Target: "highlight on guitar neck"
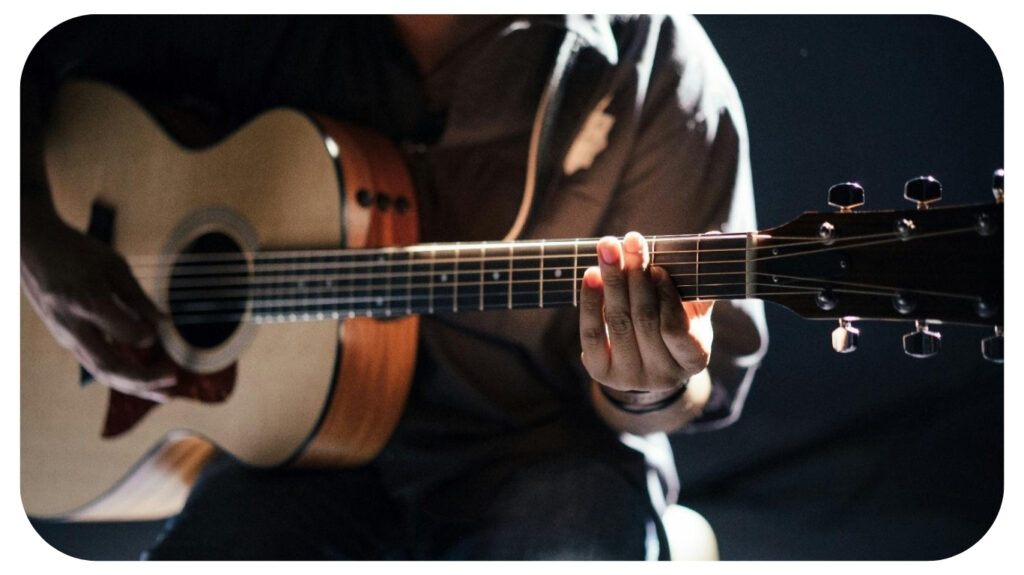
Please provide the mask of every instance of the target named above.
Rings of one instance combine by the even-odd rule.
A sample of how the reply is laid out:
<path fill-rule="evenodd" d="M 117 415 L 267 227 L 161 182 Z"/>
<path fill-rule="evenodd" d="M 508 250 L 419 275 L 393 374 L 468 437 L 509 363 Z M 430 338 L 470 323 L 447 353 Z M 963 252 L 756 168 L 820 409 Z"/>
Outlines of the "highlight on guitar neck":
<path fill-rule="evenodd" d="M 994 203 L 937 208 L 931 206 L 941 198 L 942 185 L 929 175 L 915 178 L 905 183 L 904 198 L 917 204 L 915 209 L 896 211 L 853 211 L 864 203 L 864 189 L 854 182 L 842 183 L 829 188 L 828 203 L 839 211 L 830 213 L 808 212 L 791 222 L 758 235 L 750 270 L 753 297 L 775 302 L 806 318 L 836 320 L 839 324 L 832 333 L 832 346 L 837 352 L 848 353 L 857 349 L 859 330 L 853 325 L 854 320 L 907 321 L 913 328 L 903 338 L 903 350 L 912 357 L 927 358 L 939 353 L 942 335 L 934 328 L 942 323 L 985 327 L 992 331 L 981 341 L 981 354 L 990 361 L 1003 363 L 1003 174 L 1002 168 L 993 177 Z"/>

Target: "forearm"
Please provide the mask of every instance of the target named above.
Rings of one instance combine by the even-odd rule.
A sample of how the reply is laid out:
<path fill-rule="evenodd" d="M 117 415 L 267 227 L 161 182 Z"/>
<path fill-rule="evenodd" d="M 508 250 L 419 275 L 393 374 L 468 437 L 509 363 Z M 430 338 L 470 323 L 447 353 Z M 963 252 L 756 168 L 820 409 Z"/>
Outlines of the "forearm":
<path fill-rule="evenodd" d="M 691 377 L 682 396 L 661 409 L 644 413 L 634 413 L 630 411 L 643 410 L 643 406 L 657 403 L 672 395 L 672 391 L 641 394 L 623 392 L 606 387 L 602 390 L 597 382 L 591 381 L 591 400 L 598 415 L 613 429 L 637 435 L 644 435 L 657 432 L 670 432 L 679 429 L 701 414 L 702 410 L 710 395 L 711 381 L 706 369 Z M 611 396 L 616 402 L 626 405 L 626 409 L 616 405 L 607 397 Z"/>

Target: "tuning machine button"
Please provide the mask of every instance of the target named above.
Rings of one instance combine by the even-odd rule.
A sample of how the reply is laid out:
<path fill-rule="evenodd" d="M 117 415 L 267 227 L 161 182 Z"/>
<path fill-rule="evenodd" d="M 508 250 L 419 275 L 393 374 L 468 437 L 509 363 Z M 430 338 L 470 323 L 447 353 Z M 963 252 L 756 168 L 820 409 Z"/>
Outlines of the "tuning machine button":
<path fill-rule="evenodd" d="M 848 321 L 844 319 L 839 319 L 839 327 L 832 331 L 831 338 L 832 346 L 835 351 L 839 353 L 850 353 L 857 349 L 859 337 L 859 330 Z"/>
<path fill-rule="evenodd" d="M 1003 203 L 1004 183 L 1004 170 L 1001 168 L 996 170 L 993 176 L 993 193 L 997 204 L 998 203 Z"/>
<path fill-rule="evenodd" d="M 828 191 L 828 204 L 832 206 L 840 209 L 840 212 L 849 212 L 865 203 L 865 194 L 864 190 L 859 184 L 852 182 L 846 182 L 831 186 Z"/>
<path fill-rule="evenodd" d="M 903 336 L 903 347 L 906 354 L 912 357 L 919 358 L 926 358 L 937 354 L 941 348 L 941 333 L 930 331 L 925 323 L 917 321 L 915 330 Z"/>
<path fill-rule="evenodd" d="M 906 181 L 904 195 L 905 199 L 917 203 L 918 209 L 927 209 L 930 204 L 941 199 L 942 191 L 942 187 L 940 182 L 931 176 L 923 176 Z"/>
<path fill-rule="evenodd" d="M 1003 336 L 1001 326 L 996 326 L 994 335 L 982 340 L 981 347 L 983 357 L 987 360 L 996 363 L 1003 363 L 1004 352 L 1003 351 Z"/>

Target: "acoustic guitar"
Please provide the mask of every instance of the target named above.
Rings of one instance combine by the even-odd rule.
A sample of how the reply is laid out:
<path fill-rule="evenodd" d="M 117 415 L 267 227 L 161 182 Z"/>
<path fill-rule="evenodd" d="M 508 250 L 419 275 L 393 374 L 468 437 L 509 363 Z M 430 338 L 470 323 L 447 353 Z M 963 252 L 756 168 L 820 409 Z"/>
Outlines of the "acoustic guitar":
<path fill-rule="evenodd" d="M 140 519 L 167 516 L 179 509 L 197 472 L 218 447 L 250 465 L 353 466 L 371 461 L 387 441 L 402 412 L 415 364 L 418 316 L 472 310 L 512 310 L 576 305 L 583 270 L 596 264 L 596 239 L 436 244 L 418 244 L 416 198 L 400 154 L 385 138 L 329 119 L 287 109 L 268 111 L 214 146 L 195 150 L 178 145 L 143 108 L 118 90 L 99 83 L 73 83 L 59 92 L 45 146 L 46 168 L 56 208 L 64 221 L 105 241 L 125 256 L 142 286 L 169 318 L 160 328 L 162 348 L 177 366 L 179 380 L 169 403 L 159 405 L 119 393 L 94 382 L 54 340 L 23 295 L 21 307 L 21 477 L 24 508 L 33 517 L 73 519 Z M 1003 216 L 1000 175 L 997 201 L 987 205 L 930 208 L 941 192 L 938 182 L 926 177 L 908 182 L 905 194 L 920 205 L 907 211 L 854 211 L 864 193 L 856 184 L 842 184 L 829 191 L 836 213 L 806 213 L 785 226 L 757 232 L 649 237 L 652 263 L 667 268 L 685 300 L 757 298 L 785 306 L 806 318 L 836 321 L 833 346 L 844 353 L 857 347 L 854 320 L 906 320 L 916 327 L 903 339 L 907 353 L 927 357 L 942 343 L 933 325 L 946 322 L 986 327 L 992 334 L 983 341 L 984 356 L 1001 362 L 1003 313 Z"/>

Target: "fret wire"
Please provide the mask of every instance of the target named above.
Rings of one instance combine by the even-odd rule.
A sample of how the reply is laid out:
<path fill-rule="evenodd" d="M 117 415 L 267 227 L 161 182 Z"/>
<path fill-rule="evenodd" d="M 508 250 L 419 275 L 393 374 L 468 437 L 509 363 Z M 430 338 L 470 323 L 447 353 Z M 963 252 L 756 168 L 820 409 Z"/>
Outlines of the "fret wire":
<path fill-rule="evenodd" d="M 485 280 L 484 275 L 484 262 L 486 261 L 485 252 L 485 248 L 481 247 L 480 249 L 481 253 L 480 270 L 479 295 L 479 310 L 484 310 L 484 284 Z"/>
<path fill-rule="evenodd" d="M 456 242 L 455 251 L 455 256 L 453 272 L 454 287 L 453 288 L 453 312 L 458 312 L 458 293 L 459 281 L 458 277 L 459 255 L 461 251 L 459 248 L 459 242 Z"/>
<path fill-rule="evenodd" d="M 576 284 L 576 278 L 578 271 L 579 243 L 579 239 L 574 240 L 574 245 L 573 278 L 573 307 L 578 307 L 578 288 Z"/>
<path fill-rule="evenodd" d="M 387 305 L 386 303 L 385 317 L 391 317 L 392 313 L 391 301 L 393 297 L 392 285 L 391 280 L 393 257 L 394 251 L 385 252 L 385 257 L 387 262 L 385 266 L 388 274 L 386 281 Z"/>
<path fill-rule="evenodd" d="M 509 258 L 508 275 L 507 279 L 508 283 L 508 309 L 512 310 L 513 306 L 512 296 L 513 274 L 514 248 L 513 244 L 509 244 Z"/>
<path fill-rule="evenodd" d="M 540 286 L 539 301 L 539 307 L 542 308 L 544 307 L 544 259 L 545 258 L 544 251 L 544 240 L 541 240 L 540 251 L 540 258 L 539 281 Z"/>
<path fill-rule="evenodd" d="M 431 250 L 430 269 L 430 288 L 429 311 L 432 315 L 434 312 L 434 274 L 435 270 L 436 250 Z"/>

